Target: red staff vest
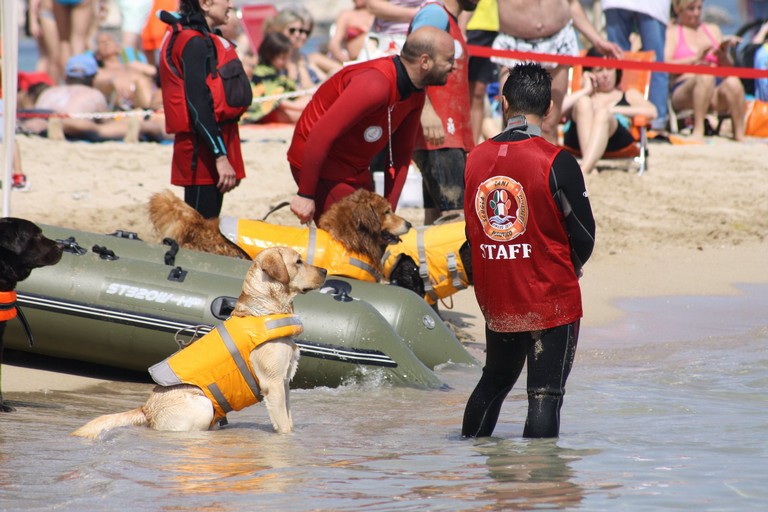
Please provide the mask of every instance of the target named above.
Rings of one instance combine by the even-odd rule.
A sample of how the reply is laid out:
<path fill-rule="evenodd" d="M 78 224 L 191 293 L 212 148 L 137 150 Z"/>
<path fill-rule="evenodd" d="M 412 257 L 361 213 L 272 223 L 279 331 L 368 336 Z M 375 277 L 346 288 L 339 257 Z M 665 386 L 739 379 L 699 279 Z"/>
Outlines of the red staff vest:
<path fill-rule="evenodd" d="M 472 250 L 473 282 L 478 303 L 490 329 L 497 332 L 521 332 L 545 329 L 570 323 L 582 317 L 581 293 L 570 255 L 571 250 L 564 217 L 553 200 L 549 184 L 549 176 L 553 162 L 560 149 L 540 137 L 533 137 L 527 140 L 500 143 L 490 139 L 476 147 L 468 157 L 465 180 L 466 187 L 464 208 L 467 234 Z"/>

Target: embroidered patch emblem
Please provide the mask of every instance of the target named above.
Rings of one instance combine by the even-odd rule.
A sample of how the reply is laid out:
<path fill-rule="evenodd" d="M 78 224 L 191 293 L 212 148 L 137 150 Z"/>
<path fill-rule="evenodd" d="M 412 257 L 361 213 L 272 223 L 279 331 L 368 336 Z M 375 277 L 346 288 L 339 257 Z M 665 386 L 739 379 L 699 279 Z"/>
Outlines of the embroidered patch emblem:
<path fill-rule="evenodd" d="M 381 137 L 383 133 L 383 129 L 379 126 L 370 126 L 365 130 L 364 134 L 364 138 L 366 142 L 372 143 L 378 141 Z"/>
<path fill-rule="evenodd" d="M 490 238 L 497 241 L 511 241 L 525 232 L 529 210 L 525 194 L 522 185 L 507 176 L 495 176 L 484 181 L 479 187 L 475 197 L 475 210 L 486 234 Z"/>

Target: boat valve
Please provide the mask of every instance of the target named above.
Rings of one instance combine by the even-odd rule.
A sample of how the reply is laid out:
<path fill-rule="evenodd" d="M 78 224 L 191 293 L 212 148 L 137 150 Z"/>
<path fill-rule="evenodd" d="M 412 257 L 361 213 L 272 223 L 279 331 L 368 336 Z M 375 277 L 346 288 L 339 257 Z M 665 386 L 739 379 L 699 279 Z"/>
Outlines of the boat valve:
<path fill-rule="evenodd" d="M 99 254 L 100 258 L 105 260 L 112 261 L 119 259 L 119 258 L 113 251 L 109 249 L 104 246 L 95 245 L 92 247 L 92 251 L 97 254 Z"/>
<path fill-rule="evenodd" d="M 79 245 L 74 237 L 70 237 L 65 240 L 57 239 L 56 242 L 62 246 L 62 250 L 69 253 L 78 255 L 82 255 L 86 253 L 87 249 Z"/>

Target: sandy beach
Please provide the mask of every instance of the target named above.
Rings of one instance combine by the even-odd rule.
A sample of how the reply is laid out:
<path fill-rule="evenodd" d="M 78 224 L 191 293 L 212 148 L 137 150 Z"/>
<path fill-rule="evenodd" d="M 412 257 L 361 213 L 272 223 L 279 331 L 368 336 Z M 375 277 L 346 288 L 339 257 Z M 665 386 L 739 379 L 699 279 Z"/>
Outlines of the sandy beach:
<path fill-rule="evenodd" d="M 584 299 L 584 327 L 598 326 L 616 320 L 623 312 L 615 306 L 616 299 L 649 296 L 686 295 L 720 295 L 738 293 L 735 283 L 768 283 L 768 183 L 765 164 L 766 142 L 757 139 L 741 144 L 723 138 L 714 138 L 702 145 L 651 144 L 648 172 L 643 176 L 617 169 L 587 175 L 587 184 L 597 224 L 597 244 L 581 282 Z M 169 187 L 181 196 L 181 189 L 169 185 L 172 145 L 62 142 L 19 136 L 23 167 L 32 184 L 30 191 L 12 193 L 11 214 L 38 222 L 106 234 L 118 229 L 134 231 L 147 241 L 159 241 L 148 220 L 146 205 L 151 194 Z M 289 199 L 295 190 L 285 157 L 292 128 L 274 126 L 242 129 L 248 178 L 225 198 L 223 215 L 260 219 L 275 203 Z M 4 393 L 81 388 L 95 382 L 91 378 L 6 365 L 2 376 Z M 469 346 L 482 358 L 483 322 L 471 289 L 455 295 L 452 310 L 443 309 L 446 318 L 475 340 Z M 297 226 L 297 221 L 286 208 L 270 216 L 272 222 Z M 423 212 L 418 207 L 398 210 L 416 225 L 423 221 Z"/>

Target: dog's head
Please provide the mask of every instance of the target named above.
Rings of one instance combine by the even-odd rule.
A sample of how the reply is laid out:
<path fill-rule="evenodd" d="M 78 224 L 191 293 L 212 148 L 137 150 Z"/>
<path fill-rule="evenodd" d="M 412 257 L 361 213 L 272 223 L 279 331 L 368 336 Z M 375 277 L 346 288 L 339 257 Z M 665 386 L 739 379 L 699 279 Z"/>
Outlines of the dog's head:
<path fill-rule="evenodd" d="M 375 255 L 371 250 L 370 246 L 372 242 L 380 247 L 400 242 L 400 236 L 408 232 L 411 228 L 411 223 L 394 213 L 388 201 L 379 194 L 363 189 L 359 189 L 352 194 L 335 203 L 319 220 L 318 224 L 320 228 L 329 232 L 331 236 L 353 251 L 369 255 Z"/>
<path fill-rule="evenodd" d="M 247 272 L 242 291 L 234 310 L 233 316 L 259 316 L 278 313 L 291 313 L 293 309 L 293 300 L 296 296 L 318 288 L 324 283 L 327 273 L 325 269 L 305 263 L 299 253 L 288 247 L 271 247 L 258 254 Z"/>
<path fill-rule="evenodd" d="M 0 219 L 0 291 L 11 291 L 15 289 L 17 283 L 27 278 L 33 269 L 58 263 L 62 256 L 62 246 L 55 241 L 44 236 L 41 229 L 35 224 L 25 219 L 8 217 Z"/>

